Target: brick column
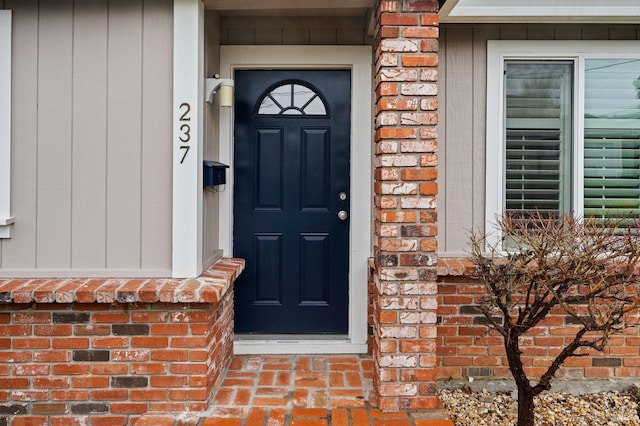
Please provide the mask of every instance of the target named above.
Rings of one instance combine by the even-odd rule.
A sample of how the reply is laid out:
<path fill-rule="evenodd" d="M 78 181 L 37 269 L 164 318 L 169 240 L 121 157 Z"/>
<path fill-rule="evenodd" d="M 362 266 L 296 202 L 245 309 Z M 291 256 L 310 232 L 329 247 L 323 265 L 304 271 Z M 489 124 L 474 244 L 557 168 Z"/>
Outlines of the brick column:
<path fill-rule="evenodd" d="M 437 185 L 436 126 L 437 122 L 438 0 L 380 0 L 377 4 L 375 38 L 375 86 L 376 99 L 375 122 L 375 265 L 373 297 L 374 356 L 376 372 L 373 383 L 381 410 L 414 410 L 435 408 L 439 403 L 436 392 L 436 314 L 437 302 L 436 263 L 437 207 L 436 203 Z"/>

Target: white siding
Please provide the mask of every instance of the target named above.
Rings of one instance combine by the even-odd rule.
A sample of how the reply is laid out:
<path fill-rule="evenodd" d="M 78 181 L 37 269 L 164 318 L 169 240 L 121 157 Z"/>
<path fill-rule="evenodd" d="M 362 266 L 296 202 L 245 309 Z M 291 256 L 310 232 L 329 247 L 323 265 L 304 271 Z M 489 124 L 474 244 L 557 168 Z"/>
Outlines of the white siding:
<path fill-rule="evenodd" d="M 438 125 L 440 166 L 439 179 L 439 254 L 444 257 L 466 255 L 468 248 L 468 236 L 471 229 L 484 230 L 485 176 L 485 155 L 496 155 L 485 151 L 486 93 L 486 41 L 492 39 L 512 40 L 577 39 L 593 40 L 620 39 L 639 39 L 640 25 L 472 25 L 442 25 L 440 43 L 439 109 L 441 117 Z"/>
<path fill-rule="evenodd" d="M 12 212 L 16 219 L 11 238 L 0 241 L 0 276 L 171 276 L 171 187 L 172 0 L 4 0 L 3 7 L 13 10 L 12 161 Z"/>

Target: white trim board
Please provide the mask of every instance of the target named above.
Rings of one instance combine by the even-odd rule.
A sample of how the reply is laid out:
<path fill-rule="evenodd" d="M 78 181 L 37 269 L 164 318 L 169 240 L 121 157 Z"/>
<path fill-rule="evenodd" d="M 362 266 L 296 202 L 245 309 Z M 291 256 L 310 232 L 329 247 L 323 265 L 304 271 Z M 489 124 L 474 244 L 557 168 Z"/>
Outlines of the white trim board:
<path fill-rule="evenodd" d="M 243 10 L 261 10 L 278 11 L 284 10 L 327 9 L 351 9 L 356 8 L 358 9 L 374 7 L 374 0 L 308 0 L 302 1 L 280 0 L 263 0 L 258 2 L 254 0 L 204 0 L 205 6 L 208 10 L 219 10 L 223 11 L 228 10 L 236 11 Z"/>
<path fill-rule="evenodd" d="M 203 188 L 202 182 L 204 85 L 204 8 L 201 0 L 174 0 L 173 83 L 173 188 L 172 221 L 172 277 L 177 278 L 197 277 L 202 271 Z"/>
<path fill-rule="evenodd" d="M 12 46 L 12 12 L 9 10 L 0 10 L 0 238 L 10 238 L 11 225 L 15 219 L 11 216 L 10 202 L 11 182 L 11 99 L 12 64 L 11 60 L 12 54 L 11 50 Z"/>
<path fill-rule="evenodd" d="M 578 2 L 574 0 L 538 0 L 534 3 L 529 0 L 458 0 L 450 12 L 450 16 L 572 16 L 576 17 L 585 16 L 627 16 L 640 14 L 640 4 L 635 0 L 609 0 L 605 3 L 601 0 L 582 0 Z"/>
<path fill-rule="evenodd" d="M 530 0 L 450 0 L 445 3 L 440 14 L 442 23 L 487 22 L 502 22 L 506 23 L 521 22 L 585 22 L 601 23 L 605 22 L 632 23 L 637 23 L 637 19 L 640 14 L 640 4 L 635 0 L 609 0 L 605 2 L 598 0 L 538 0 L 534 2 Z"/>
<path fill-rule="evenodd" d="M 244 339 L 241 337 L 236 337 L 234 341 L 234 353 L 237 354 L 302 354 L 344 354 L 351 353 L 358 354 L 367 352 L 369 346 L 365 343 L 361 344 L 353 344 L 349 338 L 337 338 L 307 339 L 303 338 L 291 339 L 286 338 Z"/>
<path fill-rule="evenodd" d="M 367 288 L 368 260 L 371 254 L 371 236 L 372 174 L 371 170 L 372 124 L 372 54 L 370 46 L 221 46 L 221 78 L 232 78 L 235 69 L 297 68 L 304 69 L 338 68 L 352 69 L 351 147 L 350 170 L 351 199 L 349 282 L 349 332 L 347 338 L 341 341 L 329 337 L 324 340 L 298 340 L 295 344 L 277 339 L 255 340 L 237 340 L 234 345 L 234 353 L 318 353 L 325 350 L 329 353 L 366 353 L 367 337 Z M 219 244 L 226 256 L 232 255 L 233 204 L 233 173 L 229 172 L 228 191 L 220 193 Z M 219 160 L 233 168 L 233 118 L 231 109 L 220 109 L 220 145 Z"/>

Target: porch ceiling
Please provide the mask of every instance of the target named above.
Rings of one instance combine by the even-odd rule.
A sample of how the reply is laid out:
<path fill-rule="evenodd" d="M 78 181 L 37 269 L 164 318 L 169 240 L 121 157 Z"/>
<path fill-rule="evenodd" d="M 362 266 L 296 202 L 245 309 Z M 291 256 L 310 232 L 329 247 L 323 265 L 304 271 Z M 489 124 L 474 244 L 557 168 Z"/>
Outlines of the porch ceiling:
<path fill-rule="evenodd" d="M 223 16 L 366 16 L 369 10 L 374 6 L 375 0 L 204 0 L 204 5 L 207 10 L 216 10 Z"/>
<path fill-rule="evenodd" d="M 440 11 L 440 21 L 444 23 L 473 23 L 477 22 L 498 23 L 543 22 L 593 23 L 640 23 L 640 3 L 636 0 L 538 0 L 534 1 L 528 0 L 446 0 Z"/>

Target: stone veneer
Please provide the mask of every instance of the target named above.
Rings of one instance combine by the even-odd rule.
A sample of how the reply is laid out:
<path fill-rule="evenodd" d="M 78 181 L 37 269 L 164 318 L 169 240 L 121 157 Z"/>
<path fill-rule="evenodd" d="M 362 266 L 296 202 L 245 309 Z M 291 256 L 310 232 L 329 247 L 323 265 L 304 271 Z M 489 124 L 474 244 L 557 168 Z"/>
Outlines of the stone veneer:
<path fill-rule="evenodd" d="M 0 377 L 0 424 L 60 425 L 79 424 L 106 425 L 131 425 L 140 414 L 150 411 L 197 411 L 205 408 L 217 380 L 232 356 L 233 334 L 233 283 L 245 266 L 241 259 L 222 259 L 196 279 L 26 279 L 0 280 Z"/>

